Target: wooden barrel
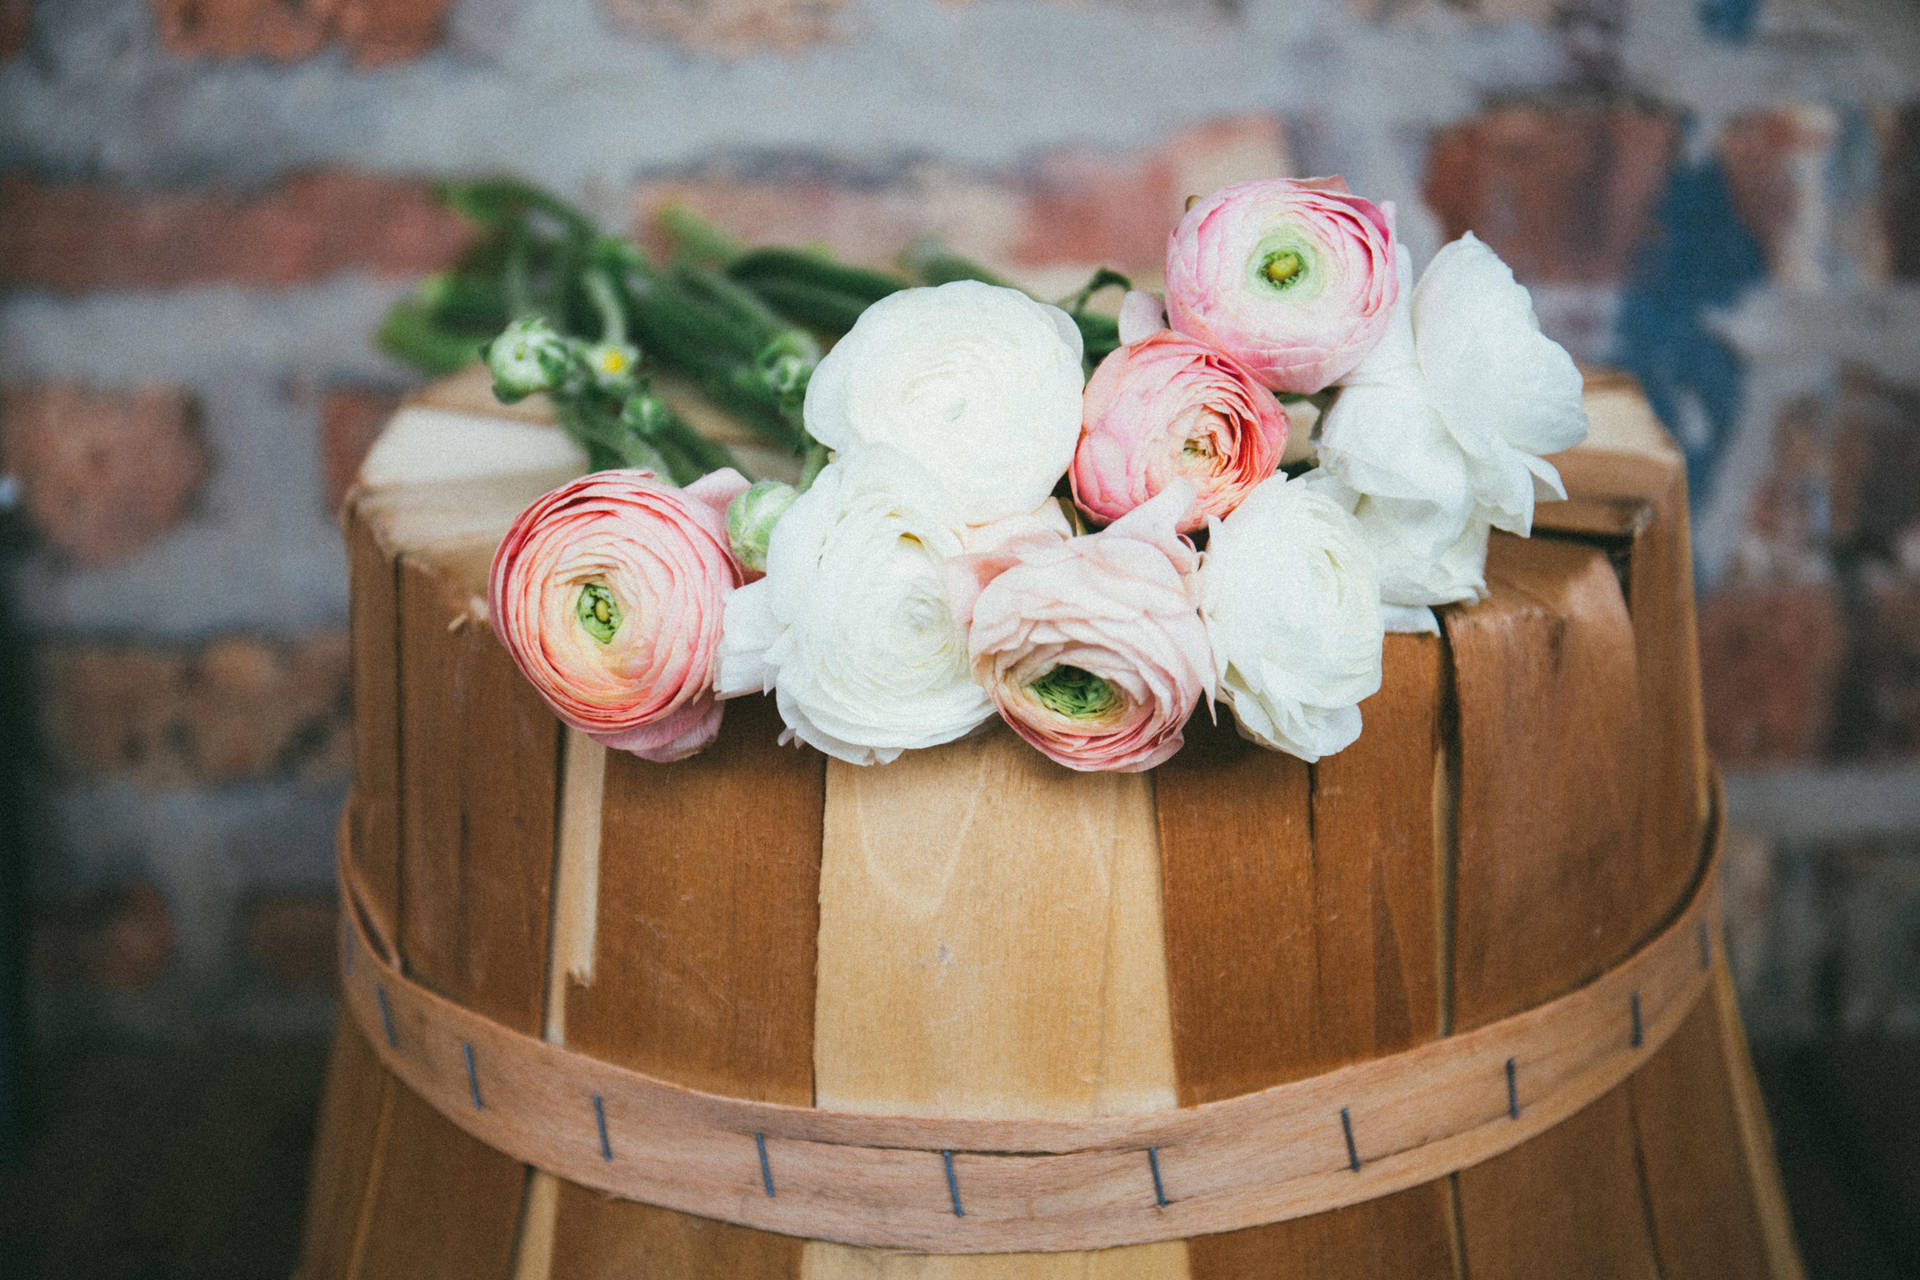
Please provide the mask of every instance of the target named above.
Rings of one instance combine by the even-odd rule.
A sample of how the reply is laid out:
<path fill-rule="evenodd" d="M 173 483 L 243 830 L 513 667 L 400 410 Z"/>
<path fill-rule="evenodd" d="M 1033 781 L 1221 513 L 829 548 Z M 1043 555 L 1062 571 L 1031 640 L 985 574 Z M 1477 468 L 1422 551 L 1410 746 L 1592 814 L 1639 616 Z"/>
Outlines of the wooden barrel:
<path fill-rule="evenodd" d="M 484 573 L 495 541 L 521 506 L 578 469 L 569 447 L 533 416 L 495 407 L 471 378 L 440 385 L 409 405 L 371 459 L 347 511 L 357 745 L 354 795 L 343 828 L 367 928 L 391 941 L 407 979 L 503 1026 L 615 1065 L 730 1098 L 893 1115 L 1070 1119 L 1197 1107 L 1496 1024 L 1596 980 L 1668 925 L 1700 875 L 1714 819 L 1701 732 L 1682 465 L 1631 383 L 1599 377 L 1587 389 L 1594 439 L 1557 461 L 1574 497 L 1542 509 L 1532 542 L 1494 536 L 1486 602 L 1442 611 L 1443 636 L 1392 636 L 1358 744 L 1313 766 L 1257 748 L 1197 716 L 1185 751 L 1149 775 L 1078 775 L 1056 767 L 1001 730 L 866 770 L 779 745 L 770 699 L 733 702 L 715 748 L 669 767 L 606 751 L 555 723 L 484 625 Z M 376 1037 L 343 1016 L 328 1079 L 301 1276 L 335 1278 L 938 1277 L 1794 1277 L 1800 1272 L 1723 959 L 1715 944 L 1709 991 L 1619 1084 L 1533 1138 L 1450 1174 L 1342 1208 L 1234 1231 L 1079 1252 L 919 1255 L 827 1243 L 614 1198 L 533 1167 L 475 1137 L 383 1068 Z"/>

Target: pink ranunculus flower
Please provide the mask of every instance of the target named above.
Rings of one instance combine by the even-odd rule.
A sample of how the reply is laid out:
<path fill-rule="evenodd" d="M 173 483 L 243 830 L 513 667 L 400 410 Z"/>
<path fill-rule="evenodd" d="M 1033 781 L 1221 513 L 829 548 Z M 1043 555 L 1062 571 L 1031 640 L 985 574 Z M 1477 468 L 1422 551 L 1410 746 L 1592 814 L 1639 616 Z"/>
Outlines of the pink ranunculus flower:
<path fill-rule="evenodd" d="M 1083 428 L 1069 473 L 1076 504 L 1097 522 L 1112 522 L 1154 497 L 1176 478 L 1185 477 L 1196 485 L 1199 499 L 1179 529 L 1187 533 L 1203 525 L 1208 516 L 1224 517 L 1277 468 L 1288 437 L 1289 421 L 1277 399 L 1234 357 L 1174 331 L 1164 330 L 1112 352 L 1094 372 L 1085 392 Z"/>
<path fill-rule="evenodd" d="M 1201 698 L 1214 692 L 1213 663 L 1191 576 L 1199 557 L 1177 530 L 1195 501 L 1192 484 L 1176 480 L 1157 497 L 1101 532 L 1065 540 L 1043 536 L 1019 538 L 988 552 L 949 560 L 949 590 L 956 616 L 967 631 L 972 673 L 1014 730 L 1057 763 L 1081 771 L 1143 771 L 1163 762 L 1180 749 L 1183 726 Z"/>
<path fill-rule="evenodd" d="M 656 762 L 678 760 L 707 746 L 717 734 L 722 710 L 713 693 L 714 667 L 727 598 L 743 577 L 728 548 L 725 509 L 748 484 L 737 472 L 723 468 L 681 490 L 643 470 L 613 470 L 588 475 L 547 493 L 518 516 L 495 552 L 490 574 L 489 609 L 493 630 L 530 682 L 560 719 L 610 747 Z"/>
<path fill-rule="evenodd" d="M 1402 287 L 1396 270 L 1391 210 L 1349 193 L 1343 179 L 1268 179 L 1230 185 L 1192 206 L 1169 237 L 1166 270 L 1171 327 L 1238 357 L 1272 390 L 1308 394 L 1319 391 L 1352 369 L 1379 339 Z"/>

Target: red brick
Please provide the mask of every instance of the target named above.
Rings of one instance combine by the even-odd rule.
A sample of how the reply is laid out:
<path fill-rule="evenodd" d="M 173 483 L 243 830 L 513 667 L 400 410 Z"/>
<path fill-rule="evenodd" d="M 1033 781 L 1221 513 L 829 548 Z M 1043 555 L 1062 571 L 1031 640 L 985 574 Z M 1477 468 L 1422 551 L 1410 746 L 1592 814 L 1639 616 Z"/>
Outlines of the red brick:
<path fill-rule="evenodd" d="M 639 194 L 639 235 L 653 246 L 660 246 L 654 216 L 662 205 L 680 203 L 749 243 L 823 245 L 845 260 L 883 266 L 921 234 L 936 233 L 956 252 L 1028 279 L 1038 272 L 1063 281 L 1103 264 L 1156 281 L 1163 267 L 1166 237 L 1182 211 L 1184 199 L 1245 178 L 1283 174 L 1292 168 L 1283 124 L 1269 116 L 1244 116 L 1215 121 L 1175 135 L 1150 150 L 1128 153 L 1067 152 L 1046 156 L 1013 173 L 979 176 L 932 164 L 917 166 L 886 185 L 837 182 L 834 175 L 803 167 L 745 178 L 719 171 L 644 188 Z"/>
<path fill-rule="evenodd" d="M 1795 103 L 1736 117 L 1721 135 L 1719 152 L 1737 213 L 1765 250 L 1773 277 L 1782 283 L 1802 287 L 1818 287 L 1828 282 L 1830 261 L 1843 247 L 1857 261 L 1875 262 L 1884 255 L 1866 241 L 1873 238 L 1871 227 L 1858 226 L 1860 210 L 1837 206 L 1829 191 L 1829 175 L 1840 133 L 1838 113 L 1825 104 Z"/>
<path fill-rule="evenodd" d="M 106 643 L 80 643 L 43 649 L 39 685 L 41 729 L 57 764 L 72 775 L 131 777 L 153 786 L 200 786 L 288 775 L 341 776 L 349 768 L 348 660 L 345 633 L 323 632 L 292 644 L 245 636 L 226 636 L 198 649 Z"/>
<path fill-rule="evenodd" d="M 262 57 L 282 62 L 311 56 L 336 40 L 345 44 L 357 64 L 374 65 L 419 57 L 439 44 L 450 0 L 150 0 L 162 43 L 169 51 L 187 56 Z"/>
<path fill-rule="evenodd" d="M 256 897 L 244 906 L 242 918 L 242 939 L 248 963 L 277 986 L 289 988 L 314 987 L 329 984 L 335 972 L 339 934 L 338 904 L 333 895 L 285 893 Z"/>
<path fill-rule="evenodd" d="M 106 890 L 37 915 L 31 931 L 31 972 L 35 984 L 57 989 L 99 989 L 131 993 L 147 986 L 165 971 L 176 937 L 164 897 L 152 886 L 139 884 Z"/>
<path fill-rule="evenodd" d="M 829 40 L 840 34 L 838 20 L 845 0 L 601 0 L 604 11 L 615 21 L 634 25 L 653 35 L 665 37 L 699 51 L 734 56 L 760 50 L 790 51 Z"/>
<path fill-rule="evenodd" d="M 1163 272 L 1168 234 L 1181 217 L 1188 195 L 1205 195 L 1232 182 L 1291 174 L 1293 168 L 1283 124 L 1271 116 L 1250 116 L 1217 121 L 1178 134 L 1150 152 L 1128 156 L 1076 152 L 1047 158 L 1024 187 L 1024 224 L 1011 252 L 1014 262 L 1035 267 L 1063 263 L 1107 265 L 1132 274 L 1156 276 Z"/>
<path fill-rule="evenodd" d="M 24 50 L 30 33 L 32 0 L 0 0 L 0 61 L 15 56 Z"/>
<path fill-rule="evenodd" d="M 0 470 L 18 478 L 25 513 L 48 545 L 79 562 L 102 563 L 127 557 L 176 524 L 186 513 L 208 467 L 190 399 L 180 388 L 148 387 L 126 392 L 95 391 L 69 383 L 0 388 Z"/>
<path fill-rule="evenodd" d="M 1722 763 L 1733 765 L 1785 763 L 1818 759 L 1827 745 L 1845 636 L 1838 595 L 1829 583 L 1725 587 L 1706 599 L 1699 620 L 1703 696 L 1710 749 Z"/>
<path fill-rule="evenodd" d="M 326 503 L 330 511 L 338 511 L 370 447 L 397 409 L 400 398 L 396 393 L 378 389 L 351 387 L 332 389 L 325 393 L 320 406 L 320 446 Z"/>
<path fill-rule="evenodd" d="M 1555 107 L 1527 104 L 1499 108 L 1438 135 L 1431 149 L 1423 196 L 1451 238 L 1471 230 L 1505 258 L 1524 283 L 1617 283 L 1625 277 L 1634 252 L 1651 230 L 1651 214 L 1674 162 L 1680 134 L 1677 118 L 1664 111 L 1615 107 Z"/>
<path fill-rule="evenodd" d="M 437 47 L 444 32 L 444 20 L 453 0 L 345 0 L 335 9 L 337 28 L 359 66 L 374 66 L 415 59 Z"/>
<path fill-rule="evenodd" d="M 286 286 L 352 270 L 407 278 L 449 265 L 467 239 L 461 220 L 435 200 L 427 183 L 354 171 L 323 171 L 294 176 L 263 192 L 242 197 L 219 191 L 138 191 L 96 183 L 48 183 L 18 172 L 0 175 L 0 284 L 77 291 L 104 288 L 159 288 L 220 282 Z"/>

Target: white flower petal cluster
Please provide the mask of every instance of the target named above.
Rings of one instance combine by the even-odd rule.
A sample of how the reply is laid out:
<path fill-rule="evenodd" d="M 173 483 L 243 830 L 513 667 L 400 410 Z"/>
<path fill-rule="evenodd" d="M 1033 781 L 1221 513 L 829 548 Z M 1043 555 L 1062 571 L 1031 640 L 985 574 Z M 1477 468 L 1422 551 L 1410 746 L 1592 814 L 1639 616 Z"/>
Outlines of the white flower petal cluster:
<path fill-rule="evenodd" d="M 957 502 L 925 468 L 898 450 L 875 444 L 828 465 L 779 520 L 770 538 L 765 577 L 734 592 L 728 599 L 716 681 L 722 697 L 772 690 L 790 735 L 842 760 L 860 764 L 890 762 L 906 749 L 932 746 L 961 737 L 994 715 L 994 705 L 970 675 L 966 640 L 948 605 L 944 562 L 962 551 L 966 522 Z"/>
<path fill-rule="evenodd" d="M 813 372 L 804 403 L 804 422 L 813 437 L 848 459 L 878 445 L 897 449 L 946 483 L 966 524 L 978 524 L 1031 511 L 1047 497 L 1071 460 L 1081 430 L 1083 338 L 1072 320 L 1059 308 L 1038 302 L 1019 291 L 969 280 L 897 292 L 869 306 Z"/>
<path fill-rule="evenodd" d="M 1229 703 L 1245 736 L 1312 762 L 1351 745 L 1362 729 L 1358 703 L 1378 690 L 1382 677 L 1383 617 L 1376 560 L 1361 529 L 1342 504 L 1313 485 L 1276 474 L 1223 520 L 1212 520 L 1201 576 L 1201 611 L 1212 647 L 1220 696 Z"/>
<path fill-rule="evenodd" d="M 1477 599 L 1484 590 L 1484 549 L 1489 528 L 1529 534 L 1536 497 L 1565 497 L 1557 472 L 1541 455 L 1572 447 L 1586 437 L 1581 375 L 1566 351 L 1541 332 L 1527 292 L 1495 254 L 1470 233 L 1439 251 L 1414 289 L 1405 290 L 1380 344 L 1345 379 L 1322 420 L 1319 459 L 1326 473 L 1345 487 L 1348 503 L 1386 569 L 1382 583 L 1387 603 L 1414 606 Z M 1402 246 L 1396 262 L 1404 280 L 1411 277 L 1411 258 Z"/>

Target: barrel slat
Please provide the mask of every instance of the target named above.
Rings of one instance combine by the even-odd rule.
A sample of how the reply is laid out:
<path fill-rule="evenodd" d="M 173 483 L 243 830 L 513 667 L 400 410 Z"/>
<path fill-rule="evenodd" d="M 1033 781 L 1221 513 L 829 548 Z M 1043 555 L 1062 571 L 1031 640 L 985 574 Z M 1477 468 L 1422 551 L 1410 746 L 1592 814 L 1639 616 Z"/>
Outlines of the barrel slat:
<path fill-rule="evenodd" d="M 1444 611 L 1454 668 L 1460 767 L 1453 945 L 1453 1030 L 1471 1029 L 1552 998 L 1592 978 L 1631 950 L 1639 889 L 1636 862 L 1620 855 L 1640 834 L 1638 754 L 1642 746 L 1633 633 L 1617 578 L 1604 550 L 1545 539 L 1526 544 L 1496 533 L 1488 558 L 1489 597 L 1476 607 Z M 1474 1279 L 1657 1276 L 1627 1096 L 1621 1087 L 1542 1136 L 1456 1176 L 1465 1262 Z M 1526 1063 L 1515 1063 L 1520 1105 L 1525 1103 Z M 1630 1010 L 1621 1009 L 1620 1035 L 1630 1036 Z"/>
<path fill-rule="evenodd" d="M 342 525 L 349 579 L 350 667 L 353 709 L 353 792 L 345 819 L 368 911 L 389 934 L 397 918 L 399 890 L 399 718 L 400 692 L 396 563 L 361 505 L 365 494 L 354 494 L 343 509 Z M 350 1274 L 358 1239 L 395 1086 L 344 1016 L 337 1021 L 304 1229 L 301 1280 L 342 1280 Z"/>
<path fill-rule="evenodd" d="M 1684 461 L 1654 424 L 1631 421 L 1648 411 L 1638 395 L 1618 392 L 1590 397 L 1588 405 L 1605 448 L 1580 449 L 1557 459 L 1570 491 L 1586 503 L 1603 502 L 1632 513 L 1624 538 L 1605 539 L 1626 553 L 1626 599 L 1634 637 L 1637 694 L 1646 731 L 1639 756 L 1640 836 L 1620 851 L 1634 863 L 1639 892 L 1628 906 L 1634 936 L 1649 936 L 1684 895 L 1700 864 L 1709 806 L 1708 771 L 1700 693 Z M 1543 507 L 1543 529 L 1551 532 L 1554 503 Z"/>
<path fill-rule="evenodd" d="M 1658 1053 L 1633 1077 L 1629 1088 L 1650 1197 L 1654 1235 L 1664 1276 L 1673 1278 L 1717 1276 L 1764 1277 L 1771 1272 L 1760 1214 L 1748 1176 L 1716 1010 L 1710 1000 L 1701 1002 Z"/>
<path fill-rule="evenodd" d="M 1599 540 L 1626 556 L 1627 603 L 1634 632 L 1640 706 L 1649 731 L 1638 761 L 1642 767 L 1640 836 L 1621 853 L 1637 861 L 1638 892 L 1631 906 L 1636 936 L 1652 932 L 1691 882 L 1701 860 L 1709 800 L 1697 653 L 1684 462 L 1629 386 L 1588 396 L 1588 410 L 1596 425 L 1593 446 L 1558 459 L 1568 489 L 1587 504 L 1604 504 L 1626 516 L 1617 535 Z M 1667 1275 L 1764 1275 L 1771 1249 L 1743 1160 L 1727 1058 L 1717 1025 L 1703 1008 L 1632 1081 L 1630 1090 L 1661 1266 Z M 1560 513 L 1549 505 L 1543 523 L 1553 527 Z"/>
<path fill-rule="evenodd" d="M 390 1103 L 387 1093 L 395 1085 L 343 1009 L 336 1020 L 316 1135 L 311 1181 L 306 1209 L 303 1257 L 298 1280 L 344 1280 L 349 1274 L 384 1114 Z"/>
<path fill-rule="evenodd" d="M 777 746 L 780 725 L 770 697 L 730 702 L 721 739 L 702 755 L 669 765 L 648 764 L 622 752 L 609 753 L 604 780 L 604 812 L 591 980 L 567 984 L 564 1026 L 568 1046 L 699 1089 L 800 1105 L 811 1103 L 815 964 L 824 759 L 816 753 Z M 550 1273 L 554 1280 L 600 1277 L 737 1276 L 755 1280 L 797 1275 L 801 1241 L 623 1202 L 568 1184 L 560 1188 Z M 609 1138 L 617 1157 L 619 1117 L 611 1116 Z M 583 1124 L 591 1123 L 590 1099 L 582 1099 Z"/>
<path fill-rule="evenodd" d="M 815 1052 L 818 1106 L 896 1114 L 1071 1117 L 1165 1109 L 1175 1100 L 1151 785 L 1142 774 L 1075 774 L 1040 756 L 1008 730 L 997 727 L 970 740 L 875 768 L 829 764 L 821 885 L 820 977 Z M 973 1280 L 1175 1280 L 1186 1275 L 1185 1244 L 1178 1241 L 1085 1253 L 1010 1254 L 926 1260 L 820 1243 L 807 1245 L 801 1275 L 807 1280 L 965 1275 Z M 932 1163 L 927 1195 L 942 1204 L 950 1192 Z M 1141 1160 L 1141 1196 L 1153 1195 L 1148 1164 Z M 950 1188 L 964 1210 L 964 1181 Z"/>
<path fill-rule="evenodd" d="M 521 1031 L 538 1032 L 544 983 L 560 728 L 476 614 L 491 547 L 471 544 L 402 555 L 400 566 L 402 845 L 398 946 L 413 976 L 442 993 Z M 507 1275 L 526 1177 L 525 1167 L 459 1132 L 403 1089 L 392 1112 L 373 1215 L 366 1225 L 360 1276 L 477 1278 Z M 485 1099 L 485 1062 L 475 1062 L 476 1091 Z M 443 1052 L 458 1057 L 463 1046 L 448 1043 Z"/>
<path fill-rule="evenodd" d="M 1385 645 L 1383 689 L 1361 706 L 1366 729 L 1357 743 L 1310 768 L 1214 734 L 1190 774 L 1179 758 L 1159 771 L 1158 799 L 1171 919 L 1180 902 L 1180 931 L 1173 933 L 1183 1102 L 1199 1102 L 1293 1079 L 1430 1040 L 1439 1030 L 1439 948 L 1435 888 L 1443 824 L 1436 821 L 1435 784 L 1445 782 L 1443 750 L 1444 675 L 1437 638 L 1395 635 Z M 1194 1280 L 1232 1280 L 1324 1274 L 1331 1258 L 1352 1276 L 1442 1275 L 1452 1272 L 1451 1213 L 1444 1184 L 1429 1184 L 1375 1201 L 1286 1223 L 1197 1239 L 1189 1244 Z M 1251 807 L 1271 825 L 1269 873 L 1252 863 L 1201 899 L 1206 871 L 1220 868 L 1220 834 L 1221 809 Z M 1212 793 L 1224 756 L 1247 785 Z M 1246 916 L 1234 921 L 1218 919 L 1229 900 Z M 1261 850 L 1259 838 L 1234 847 Z"/>
<path fill-rule="evenodd" d="M 390 932 L 397 919 L 399 894 L 400 806 L 399 716 L 401 698 L 397 566 L 358 497 L 343 515 L 350 590 L 349 621 L 353 719 L 353 798 L 349 813 L 357 871 L 369 900 L 368 909 L 380 917 L 379 924 Z"/>

